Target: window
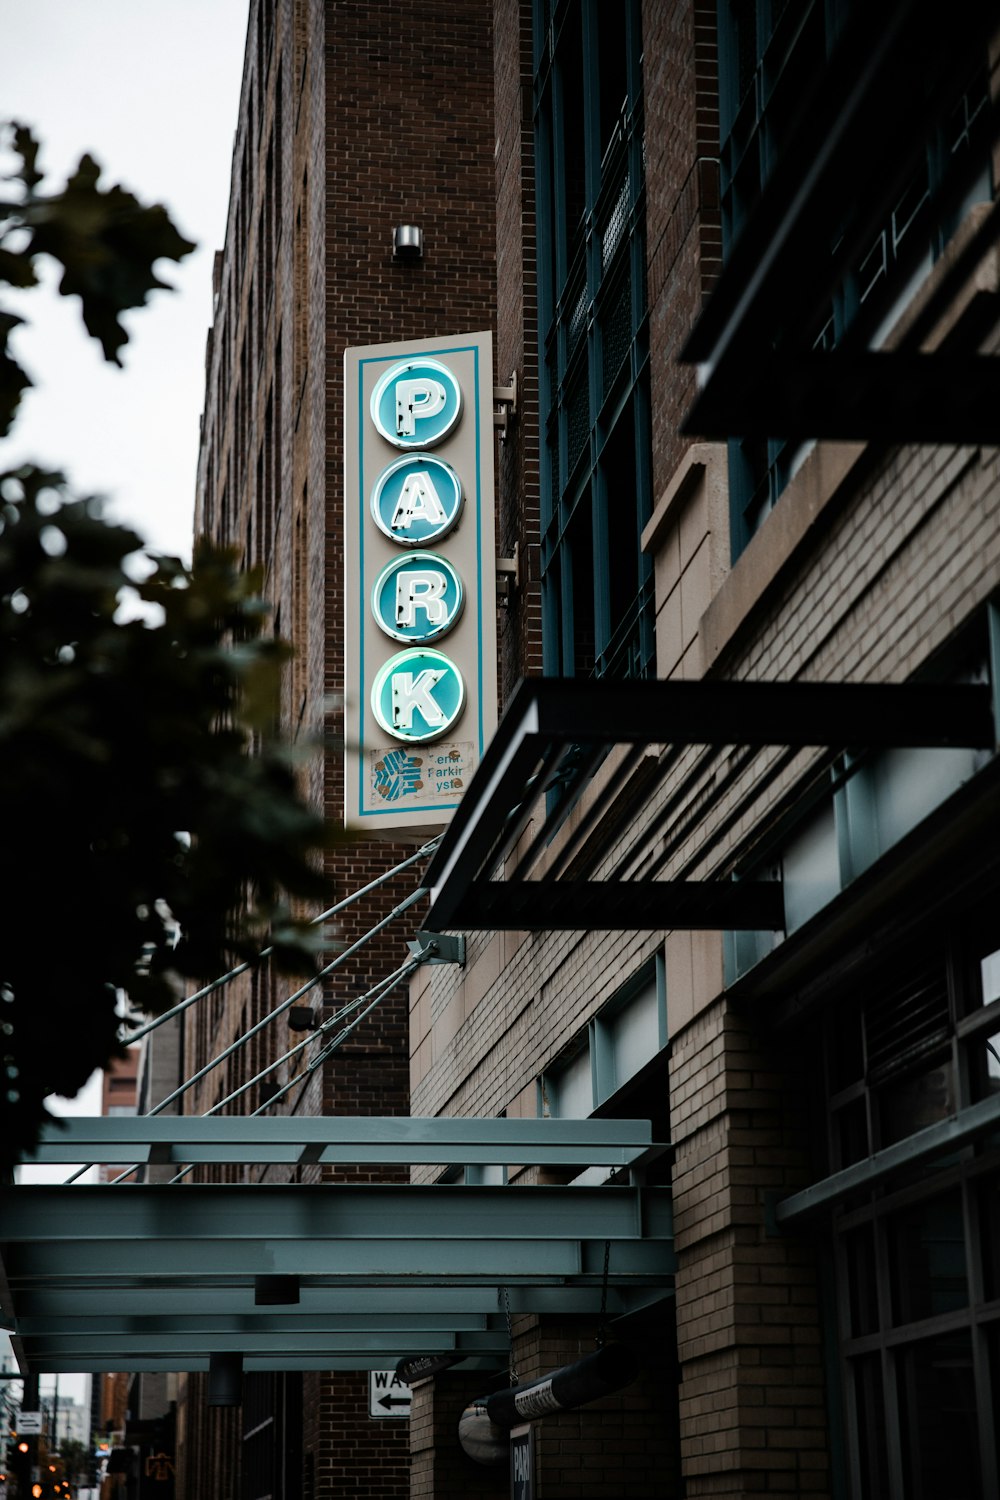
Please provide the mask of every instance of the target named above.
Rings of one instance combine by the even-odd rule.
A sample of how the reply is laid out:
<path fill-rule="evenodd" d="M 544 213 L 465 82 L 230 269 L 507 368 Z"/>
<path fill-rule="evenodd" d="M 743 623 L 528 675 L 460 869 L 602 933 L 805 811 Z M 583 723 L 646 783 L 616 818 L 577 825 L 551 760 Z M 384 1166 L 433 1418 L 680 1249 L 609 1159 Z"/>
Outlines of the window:
<path fill-rule="evenodd" d="M 986 1129 L 975 1141 L 930 1161 L 905 1163 L 875 1186 L 853 1192 L 836 1206 L 831 1229 L 838 1320 L 828 1333 L 840 1346 L 850 1496 L 877 1500 L 928 1500 L 944 1494 L 964 1500 L 998 1492 L 997 1406 L 1000 1311 L 997 1250 L 1000 1243 L 1000 1137 Z M 988 1013 L 998 1002 L 994 977 L 1000 942 L 995 890 L 965 922 L 937 921 L 944 935 L 926 947 L 892 953 L 851 983 L 851 991 L 829 1008 L 821 1023 L 828 1169 L 833 1173 L 977 1102 L 987 1073 L 974 1066 L 984 1037 L 999 1021 Z"/>
<path fill-rule="evenodd" d="M 978 774 L 992 758 L 991 752 L 969 748 L 888 748 L 862 755 L 843 754 L 833 761 L 824 783 L 819 777 L 804 789 L 798 809 L 776 832 L 770 845 L 758 841 L 750 865 L 738 867 L 740 877 L 780 878 L 784 896 L 786 931 L 789 935 L 800 928 Z M 782 938 L 774 933 L 743 931 L 726 934 L 726 973 L 729 984 L 772 952 Z M 953 679 L 965 682 L 988 682 L 985 658 L 967 667 Z M 1000 1057 L 1000 1013 L 997 1017 L 997 1050 Z M 1000 1059 L 995 1080 L 1000 1087 Z"/>
<path fill-rule="evenodd" d="M 606 1104 L 667 1045 L 665 975 L 663 957 L 656 957 L 626 983 L 543 1074 L 539 1082 L 539 1114 L 556 1118 L 586 1118 Z"/>
<path fill-rule="evenodd" d="M 730 250 L 772 170 L 856 0 L 719 0 L 720 163 L 724 254 Z M 980 68 L 959 90 L 950 116 L 928 130 L 923 157 L 874 239 L 851 266 L 816 328 L 806 333 L 816 348 L 830 349 L 847 334 L 878 348 L 972 202 L 991 199 L 988 77 L 985 57 Z M 811 444 L 733 437 L 729 443 L 733 558 L 740 554 L 802 462 Z M 951 164 L 971 152 L 982 163 L 971 189 L 959 204 L 940 191 Z"/>
<path fill-rule="evenodd" d="M 542 455 L 541 472 L 543 623 L 546 672 L 557 675 L 644 676 L 654 671 L 652 565 L 639 548 L 642 529 L 652 510 L 645 256 L 640 0 L 535 0 L 535 76 Z"/>

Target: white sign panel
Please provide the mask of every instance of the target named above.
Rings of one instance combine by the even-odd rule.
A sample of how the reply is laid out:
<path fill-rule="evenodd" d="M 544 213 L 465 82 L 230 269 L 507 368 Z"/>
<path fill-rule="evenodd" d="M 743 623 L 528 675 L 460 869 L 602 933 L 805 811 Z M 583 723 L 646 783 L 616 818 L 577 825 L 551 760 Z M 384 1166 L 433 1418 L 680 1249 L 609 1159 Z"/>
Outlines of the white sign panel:
<path fill-rule="evenodd" d="M 412 1400 L 412 1389 L 398 1377 L 393 1369 L 369 1371 L 369 1411 L 370 1417 L 377 1420 L 390 1418 L 401 1419 L 409 1419 Z"/>
<path fill-rule="evenodd" d="M 19 1436 L 40 1435 L 42 1431 L 42 1425 L 43 1419 L 41 1411 L 21 1410 L 17 1415 L 15 1425 Z"/>
<path fill-rule="evenodd" d="M 449 821 L 496 725 L 496 576 L 493 496 L 492 343 L 488 332 L 452 338 L 348 349 L 345 355 L 345 820 L 348 827 L 372 833 L 412 831 L 417 837 Z"/>

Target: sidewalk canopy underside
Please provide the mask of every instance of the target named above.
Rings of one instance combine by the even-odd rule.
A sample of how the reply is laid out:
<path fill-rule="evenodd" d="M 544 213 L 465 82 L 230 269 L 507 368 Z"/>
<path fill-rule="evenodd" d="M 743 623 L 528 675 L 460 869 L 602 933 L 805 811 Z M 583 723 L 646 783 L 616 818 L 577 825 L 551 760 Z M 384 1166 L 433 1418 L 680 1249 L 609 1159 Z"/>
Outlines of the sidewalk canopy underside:
<path fill-rule="evenodd" d="M 613 1320 L 670 1295 L 674 1262 L 669 1189 L 632 1186 L 438 1186 L 367 1184 L 120 1185 L 12 1186 L 0 1193 L 0 1309 L 24 1371 L 207 1370 L 212 1354 L 239 1354 L 246 1369 L 381 1369 L 405 1356 L 455 1352 L 480 1365 L 501 1366 L 509 1353 L 503 1288 L 514 1312 L 597 1318 L 606 1289 L 607 1313 Z M 50 1127 L 38 1156 L 87 1144 L 89 1156 L 138 1159 L 153 1137 L 177 1134 L 177 1160 L 213 1160 L 256 1159 L 261 1125 L 273 1128 L 287 1152 L 298 1133 L 300 1150 L 376 1121 L 163 1119 L 71 1121 L 63 1139 Z M 486 1159 L 541 1146 L 575 1167 L 592 1160 L 641 1161 L 651 1151 L 647 1121 L 535 1121 L 422 1122 L 415 1141 L 404 1138 L 415 1121 L 400 1119 L 397 1160 L 418 1147 L 427 1155 L 466 1160 L 475 1141 L 429 1146 L 436 1125 L 479 1126 Z M 251 1138 L 240 1146 L 234 1137 L 242 1126 Z M 353 1159 L 369 1159 L 363 1143 Z"/>

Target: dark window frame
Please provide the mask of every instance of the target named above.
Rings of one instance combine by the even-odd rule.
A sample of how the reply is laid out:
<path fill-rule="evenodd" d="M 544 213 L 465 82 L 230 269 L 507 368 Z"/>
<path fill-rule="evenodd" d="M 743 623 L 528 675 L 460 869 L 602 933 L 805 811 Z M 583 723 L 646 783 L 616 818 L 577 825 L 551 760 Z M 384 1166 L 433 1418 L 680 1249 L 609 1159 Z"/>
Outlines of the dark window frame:
<path fill-rule="evenodd" d="M 856 0 L 719 0 L 720 182 L 724 257 L 737 239 L 794 123 L 802 103 L 803 85 L 825 65 Z M 952 155 L 961 149 L 981 152 L 986 195 L 993 196 L 988 118 L 989 84 L 985 60 L 957 100 L 950 120 L 928 131 L 921 174 L 907 184 L 883 228 L 846 275 L 821 325 L 812 331 L 813 347 L 827 351 L 848 340 L 877 348 L 914 281 L 914 256 L 924 256 L 928 267 L 938 259 L 968 204 L 981 194 L 977 190 L 945 210 L 943 189 Z M 812 444 L 782 439 L 732 436 L 728 442 L 732 561 L 742 553 L 810 450 Z"/>
<path fill-rule="evenodd" d="M 535 0 L 535 133 L 538 168 L 538 219 L 540 418 L 544 442 L 540 476 L 544 670 L 550 675 L 645 676 L 655 674 L 652 564 L 641 549 L 641 533 L 653 510 L 645 250 L 645 209 L 640 0 L 601 5 L 598 0 Z M 631 459 L 623 473 L 622 453 Z"/>
<path fill-rule="evenodd" d="M 990 1269 L 1000 1231 L 1000 1139 L 995 1135 L 959 1149 L 930 1169 L 910 1169 L 839 1204 L 832 1225 L 832 1259 L 837 1311 L 829 1336 L 837 1343 L 843 1405 L 849 1495 L 891 1500 L 930 1495 L 919 1476 L 923 1438 L 918 1410 L 949 1342 L 966 1350 L 961 1375 L 971 1391 L 964 1420 L 979 1435 L 966 1468 L 978 1470 L 982 1493 L 995 1493 L 1000 1467 L 995 1399 L 1000 1390 L 1000 1271 Z M 921 954 L 899 954 L 855 982 L 850 1001 L 822 1019 L 828 1168 L 833 1171 L 899 1137 L 886 1132 L 885 1096 L 900 1080 L 915 1079 L 935 1064 L 948 1070 L 953 1095 L 946 1109 L 963 1108 L 981 1098 L 988 1082 L 977 1058 L 985 1035 L 996 1028 L 1000 1004 L 982 995 L 979 960 L 1000 949 L 1000 929 L 988 907 L 947 930 Z M 909 1256 L 915 1282 L 908 1290 L 900 1275 L 900 1258 Z M 841 1123 L 860 1108 L 864 1122 L 863 1135 Z M 926 997 L 935 995 L 942 1025 L 932 1026 Z M 893 1056 L 887 1048 L 894 1024 L 898 1039 Z M 948 1221 L 955 1233 L 941 1238 Z M 914 1116 L 911 1130 L 925 1122 Z"/>

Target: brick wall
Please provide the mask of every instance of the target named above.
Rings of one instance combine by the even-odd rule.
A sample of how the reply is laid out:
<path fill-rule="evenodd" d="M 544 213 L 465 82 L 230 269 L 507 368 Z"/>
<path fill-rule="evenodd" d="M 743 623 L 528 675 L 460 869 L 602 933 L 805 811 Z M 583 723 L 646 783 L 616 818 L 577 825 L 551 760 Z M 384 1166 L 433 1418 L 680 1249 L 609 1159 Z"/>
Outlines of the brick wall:
<path fill-rule="evenodd" d="M 462 1372 L 455 1369 L 414 1386 L 410 1427 L 411 1437 L 411 1500 L 484 1500 L 502 1500 L 511 1493 L 507 1465 L 482 1465 L 466 1454 L 460 1444 L 458 1434 L 459 1421 L 468 1405 L 495 1387 L 496 1376 Z"/>
<path fill-rule="evenodd" d="M 430 15 L 398 5 L 320 0 L 258 0 L 251 8 L 226 247 L 217 264 L 215 319 L 209 346 L 196 524 L 262 567 L 277 631 L 293 640 L 298 654 L 284 684 L 283 718 L 294 737 L 337 732 L 334 698 L 350 691 L 342 667 L 342 359 L 345 346 L 492 327 L 494 296 L 492 62 L 489 9 L 476 3 L 448 5 Z M 309 1374 L 304 1381 L 304 1493 L 399 1496 L 408 1492 L 407 1424 L 369 1420 L 365 1374 Z M 408 1109 L 406 1000 L 403 991 L 385 1000 L 326 1067 L 302 1079 L 299 1111 L 390 1115 Z M 188 1057 L 199 1067 L 291 992 L 288 980 L 264 970 L 235 982 L 187 1023 Z M 302 1003 L 314 1002 L 324 1019 L 400 965 L 420 912 L 364 949 Z M 237 1464 L 235 1429 L 201 1408 L 201 1381 L 193 1381 L 185 1413 L 190 1496 L 212 1491 L 214 1475 Z M 280 1020 L 191 1093 L 188 1108 L 201 1113 L 297 1039 Z M 409 855 L 413 846 L 368 843 L 335 849 L 326 859 L 332 900 L 342 899 Z M 415 868 L 354 905 L 336 922 L 326 960 L 367 931 L 419 883 Z M 303 766 L 303 785 L 334 822 L 340 818 L 343 786 L 336 744 Z M 420 223 L 425 237 L 425 259 L 417 266 L 392 263 L 392 228 L 403 221 Z M 318 1181 L 320 1170 L 306 1168 L 291 1174 L 252 1170 L 250 1175 Z M 258 1087 L 233 1107 L 240 1114 L 262 1102 Z M 218 1182 L 237 1175 L 235 1169 L 213 1169 L 197 1175 Z M 321 1176 L 387 1176 L 362 1168 Z"/>
<path fill-rule="evenodd" d="M 497 266 L 496 278 L 497 318 L 496 367 L 497 383 L 506 385 L 514 372 L 518 382 L 518 410 L 499 449 L 497 483 L 499 551 L 505 557 L 517 555 L 518 577 L 507 608 L 499 612 L 499 681 L 501 710 L 519 678 L 542 672 L 537 543 L 539 532 L 539 451 L 534 166 L 532 114 L 532 46 L 531 7 L 525 0 L 496 0 L 493 6 L 496 134 L 495 155 Z"/>
<path fill-rule="evenodd" d="M 810 1181 L 808 1106 L 813 1082 L 807 1061 L 717 1001 L 699 1015 L 675 1042 L 670 1063 L 671 1137 L 675 1144 L 674 1188 L 678 1356 L 684 1373 L 679 1392 L 683 1463 L 688 1495 L 824 1494 L 829 1487 L 825 1402 L 814 1252 L 809 1241 L 768 1232 L 767 1198 L 784 1196 Z"/>
<path fill-rule="evenodd" d="M 715 0 L 645 0 L 642 17 L 646 138 L 647 289 L 653 394 L 652 411 L 654 496 L 666 487 L 689 441 L 679 434 L 680 423 L 695 391 L 693 368 L 677 367 L 678 356 L 722 263 L 718 184 L 718 123 Z"/>
<path fill-rule="evenodd" d="M 326 297 L 322 339 L 327 355 L 326 380 L 322 617 L 326 623 L 323 689 L 328 697 L 356 692 L 358 685 L 344 681 L 341 642 L 344 564 L 342 537 L 343 350 L 348 346 L 460 333 L 494 326 L 493 131 L 491 44 L 488 7 L 470 2 L 429 10 L 375 0 L 326 6 L 325 63 L 325 225 Z M 354 1375 L 337 1375 L 324 1379 L 317 1493 L 390 1496 L 408 1493 L 408 1425 L 371 1421 L 367 1415 L 367 1379 Z M 406 999 L 402 991 L 386 1001 L 324 1071 L 323 1106 L 329 1113 L 405 1113 L 408 1103 Z M 419 913 L 364 950 L 328 988 L 323 1000 L 337 1004 L 399 966 L 406 956 L 404 940 L 418 926 Z M 359 887 L 412 852 L 411 846 L 359 843 L 329 862 L 340 895 Z M 419 882 L 412 871 L 347 912 L 340 925 L 343 942 L 354 941 Z M 424 231 L 424 257 L 419 263 L 392 262 L 392 230 L 399 223 L 415 223 Z M 324 795 L 334 817 L 344 800 L 340 760 L 333 754 L 326 761 Z"/>

